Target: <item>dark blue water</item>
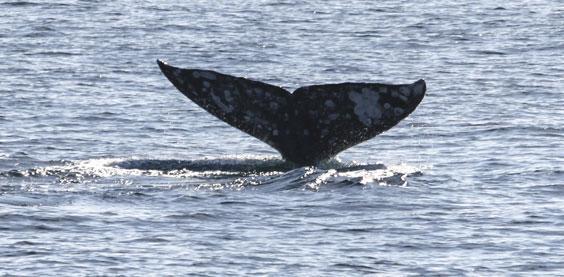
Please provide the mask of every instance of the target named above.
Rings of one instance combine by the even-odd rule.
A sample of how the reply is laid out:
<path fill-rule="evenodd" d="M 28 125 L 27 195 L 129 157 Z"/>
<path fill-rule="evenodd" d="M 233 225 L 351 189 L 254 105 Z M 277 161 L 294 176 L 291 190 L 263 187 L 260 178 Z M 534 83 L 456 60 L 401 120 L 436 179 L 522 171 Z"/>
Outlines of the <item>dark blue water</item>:
<path fill-rule="evenodd" d="M 564 6 L 561 1 L 386 1 L 382 2 L 272 1 L 48 1 L 0 1 L 0 275 L 279 275 L 449 275 L 564 274 Z M 337 158 L 314 167 L 293 168 L 268 146 L 214 118 L 178 93 L 159 71 L 154 60 L 161 57 L 175 66 L 210 69 L 294 89 L 304 85 L 341 82 L 409 83 L 423 77 L 427 82 L 428 94 L 413 114 L 388 132 L 340 154 Z"/>

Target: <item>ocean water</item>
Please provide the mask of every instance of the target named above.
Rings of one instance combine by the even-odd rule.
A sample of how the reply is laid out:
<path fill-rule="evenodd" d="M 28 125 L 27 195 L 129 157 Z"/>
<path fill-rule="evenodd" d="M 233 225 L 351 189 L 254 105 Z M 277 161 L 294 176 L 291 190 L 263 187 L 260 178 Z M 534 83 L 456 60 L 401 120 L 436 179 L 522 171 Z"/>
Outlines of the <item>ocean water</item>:
<path fill-rule="evenodd" d="M 74 275 L 269 275 L 273 276 L 438 275 L 563 275 L 564 269 L 564 5 L 562 1 L 357 1 L 143 1 L 13 0 L 0 3 L 0 275 L 17 276 Z M 208 69 L 267 82 L 292 90 L 304 85 L 343 82 L 409 83 L 423 77 L 427 83 L 427 95 L 416 111 L 394 128 L 317 166 L 294 168 L 263 143 L 214 118 L 179 93 L 160 72 L 155 61 L 159 57 L 176 66 Z"/>

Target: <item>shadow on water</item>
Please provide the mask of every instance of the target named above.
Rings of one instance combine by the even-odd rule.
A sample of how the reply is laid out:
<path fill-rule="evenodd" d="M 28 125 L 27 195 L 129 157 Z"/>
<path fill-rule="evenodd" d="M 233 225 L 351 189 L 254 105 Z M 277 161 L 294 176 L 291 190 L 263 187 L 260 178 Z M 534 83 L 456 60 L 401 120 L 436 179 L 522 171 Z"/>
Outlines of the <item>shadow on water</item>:
<path fill-rule="evenodd" d="M 297 168 L 294 164 L 278 159 L 270 159 L 248 158 L 244 159 L 236 158 L 220 158 L 216 159 L 184 160 L 167 159 L 167 160 L 154 159 L 126 160 L 112 163 L 109 165 L 123 169 L 136 170 L 159 171 L 167 173 L 181 171 L 187 171 L 202 172 L 209 171 L 234 172 L 252 174 L 257 174 L 271 172 L 285 172 Z"/>
<path fill-rule="evenodd" d="M 273 158 L 218 158 L 214 159 L 188 160 L 163 159 L 151 159 L 127 160 L 115 162 L 109 165 L 123 169 L 142 170 L 155 170 L 165 172 L 169 172 L 187 170 L 199 172 L 208 171 L 236 172 L 243 173 L 256 174 L 272 172 L 286 172 L 301 167 L 284 160 Z M 385 165 L 381 164 L 358 164 L 354 162 L 345 162 L 335 159 L 322 162 L 314 166 L 326 170 L 333 169 L 343 172 L 348 171 L 386 169 Z"/>

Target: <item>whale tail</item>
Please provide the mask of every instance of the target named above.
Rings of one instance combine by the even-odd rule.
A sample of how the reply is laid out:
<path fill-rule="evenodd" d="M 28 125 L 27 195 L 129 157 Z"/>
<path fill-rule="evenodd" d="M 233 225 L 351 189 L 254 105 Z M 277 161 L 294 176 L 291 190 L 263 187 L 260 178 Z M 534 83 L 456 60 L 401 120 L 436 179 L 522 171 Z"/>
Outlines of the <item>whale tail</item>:
<path fill-rule="evenodd" d="M 373 83 L 347 83 L 316 85 L 301 87 L 291 93 L 283 88 L 244 78 L 231 76 L 208 70 L 175 68 L 158 59 L 158 64 L 162 72 L 180 92 L 211 114 L 231 125 L 261 140 L 280 152 L 284 159 L 300 165 L 311 165 L 334 156 L 340 152 L 359 143 L 367 140 L 389 129 L 414 111 L 425 95 L 426 85 L 423 79 L 411 84 L 393 85 Z"/>

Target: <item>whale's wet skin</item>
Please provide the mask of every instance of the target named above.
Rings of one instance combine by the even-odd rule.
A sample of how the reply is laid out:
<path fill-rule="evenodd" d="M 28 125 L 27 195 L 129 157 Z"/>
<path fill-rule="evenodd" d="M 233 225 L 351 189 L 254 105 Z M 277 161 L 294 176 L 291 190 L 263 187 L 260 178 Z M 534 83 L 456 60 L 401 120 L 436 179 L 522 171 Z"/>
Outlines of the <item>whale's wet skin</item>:
<path fill-rule="evenodd" d="M 313 165 L 333 157 L 343 150 L 365 141 L 389 129 L 413 112 L 424 96 L 426 89 L 425 80 L 420 80 L 412 84 L 392 85 L 373 83 L 346 83 L 302 86 L 292 93 L 280 87 L 244 78 L 227 75 L 209 70 L 175 68 L 158 59 L 159 67 L 163 73 L 183 94 L 210 113 L 229 124 L 259 139 L 279 151 L 283 158 L 298 165 Z"/>
<path fill-rule="evenodd" d="M 0 43 L 0 233 L 0 275 L 275 275 L 480 275 L 559 275 L 564 269 L 564 201 L 564 121 L 562 72 L 563 7 L 548 1 L 493 3 L 482 2 L 456 3 L 441 1 L 377 3 L 356 1 L 344 4 L 321 1 L 266 1 L 251 3 L 188 1 L 179 4 L 162 1 L 129 2 L 120 0 L 106 3 L 87 1 L 0 1 Z M 392 128 L 315 166 L 297 166 L 287 162 L 270 146 L 220 121 L 176 91 L 153 63 L 160 56 L 181 67 L 211 69 L 230 75 L 246 77 L 293 91 L 302 86 L 349 82 L 409 84 L 422 77 L 430 88 L 418 108 Z M 346 96 L 360 127 L 369 125 L 382 114 L 367 107 L 375 100 L 361 91 Z M 323 101 L 328 109 L 337 109 L 337 101 Z M 341 115 L 328 113 L 324 119 L 330 123 Z M 219 107 L 228 94 L 217 94 Z"/>

